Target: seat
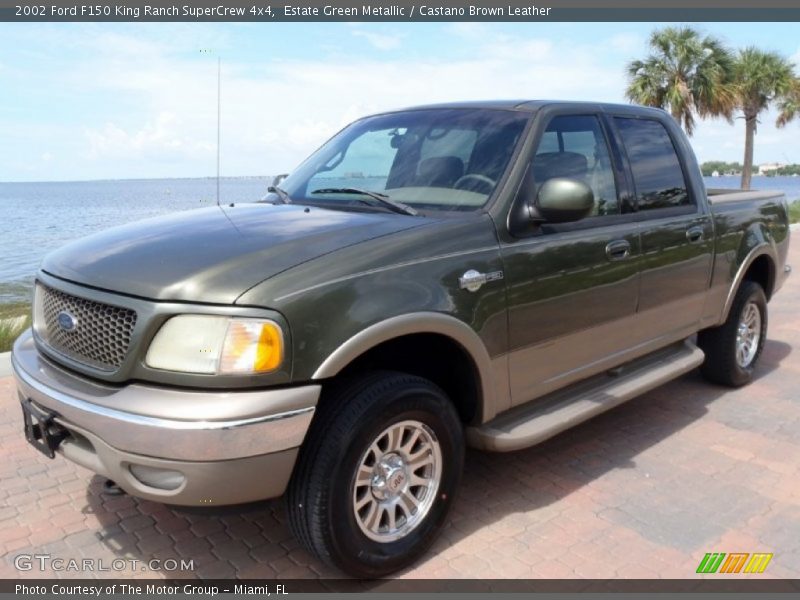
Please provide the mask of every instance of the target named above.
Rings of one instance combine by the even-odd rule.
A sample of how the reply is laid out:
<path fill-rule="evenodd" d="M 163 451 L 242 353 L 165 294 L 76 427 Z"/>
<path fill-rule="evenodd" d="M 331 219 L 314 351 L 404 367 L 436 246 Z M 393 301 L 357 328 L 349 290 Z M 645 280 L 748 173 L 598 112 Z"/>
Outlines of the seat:
<path fill-rule="evenodd" d="M 454 156 L 443 156 L 429 158 L 420 162 L 416 179 L 415 184 L 422 187 L 439 187 L 452 188 L 454 183 L 464 174 L 464 164 L 462 160 Z"/>
<path fill-rule="evenodd" d="M 571 152 L 548 152 L 535 155 L 533 163 L 533 176 L 537 185 L 541 185 L 548 180 L 554 178 L 568 178 L 577 180 L 586 183 L 588 172 L 588 162 L 586 157 L 582 154 Z"/>
<path fill-rule="evenodd" d="M 514 149 L 517 143 L 519 132 L 512 128 L 506 128 L 483 137 L 477 141 L 472 153 L 469 163 L 467 173 L 483 175 L 496 182 L 500 179 Z"/>

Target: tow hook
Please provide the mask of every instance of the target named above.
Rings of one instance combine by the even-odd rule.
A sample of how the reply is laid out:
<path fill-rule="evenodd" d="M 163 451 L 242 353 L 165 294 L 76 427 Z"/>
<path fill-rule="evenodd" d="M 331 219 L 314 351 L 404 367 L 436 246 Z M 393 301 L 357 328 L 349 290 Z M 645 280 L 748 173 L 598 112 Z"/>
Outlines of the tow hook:
<path fill-rule="evenodd" d="M 115 496 L 125 494 L 124 490 L 114 481 L 110 479 L 106 479 L 103 483 L 103 489 L 102 493 L 105 494 Z"/>

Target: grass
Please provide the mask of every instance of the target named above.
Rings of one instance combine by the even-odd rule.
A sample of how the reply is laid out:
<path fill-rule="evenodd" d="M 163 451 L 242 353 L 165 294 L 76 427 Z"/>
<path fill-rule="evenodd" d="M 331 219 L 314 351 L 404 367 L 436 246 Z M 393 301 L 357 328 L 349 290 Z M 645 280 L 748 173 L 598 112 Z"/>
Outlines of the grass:
<path fill-rule="evenodd" d="M 17 337 L 31 325 L 31 308 L 29 304 L 20 302 L 20 303 L 0 304 L 0 352 L 5 352 L 10 351 L 13 344 Z"/>
<path fill-rule="evenodd" d="M 800 222 L 800 199 L 793 201 L 789 206 L 789 215 L 790 223 L 796 223 Z"/>
<path fill-rule="evenodd" d="M 25 315 L 31 315 L 31 305 L 26 302 L 14 302 L 12 303 L 4 303 L 0 304 L 0 320 L 13 319 Z"/>

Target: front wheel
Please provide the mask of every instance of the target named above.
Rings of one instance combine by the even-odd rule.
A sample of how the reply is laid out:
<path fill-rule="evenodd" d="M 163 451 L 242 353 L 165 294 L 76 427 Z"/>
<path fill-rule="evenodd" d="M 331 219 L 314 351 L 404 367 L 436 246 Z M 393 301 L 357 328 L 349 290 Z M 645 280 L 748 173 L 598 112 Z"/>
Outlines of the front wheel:
<path fill-rule="evenodd" d="M 701 368 L 702 373 L 709 381 L 733 387 L 739 387 L 752 381 L 754 369 L 764 345 L 767 329 L 767 303 L 765 294 L 761 286 L 755 282 L 745 281 L 741 285 L 734 298 L 727 320 L 721 326 L 701 331 L 698 336 L 698 344 L 707 356 Z"/>
<path fill-rule="evenodd" d="M 320 407 L 301 451 L 287 496 L 290 527 L 303 546 L 322 560 L 354 576 L 372 578 L 386 575 L 411 563 L 431 545 L 446 518 L 460 480 L 464 457 L 463 431 L 456 411 L 444 392 L 428 380 L 400 373 L 383 372 L 367 375 L 351 381 L 328 396 Z"/>

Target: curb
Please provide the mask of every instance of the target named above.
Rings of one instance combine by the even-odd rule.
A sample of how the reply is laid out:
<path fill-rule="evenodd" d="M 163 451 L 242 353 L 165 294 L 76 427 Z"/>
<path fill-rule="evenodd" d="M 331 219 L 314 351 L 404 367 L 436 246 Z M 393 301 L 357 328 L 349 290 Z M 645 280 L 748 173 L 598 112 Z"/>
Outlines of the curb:
<path fill-rule="evenodd" d="M 12 375 L 11 358 L 11 352 L 0 353 L 0 377 L 4 377 Z"/>
<path fill-rule="evenodd" d="M 0 378 L 6 377 L 12 375 L 11 356 L 11 351 L 7 352 L 0 352 Z M 25 315 L 21 315 L 21 316 L 9 318 L 4 320 L 0 320 L 3 323 L 22 323 L 26 317 Z"/>

